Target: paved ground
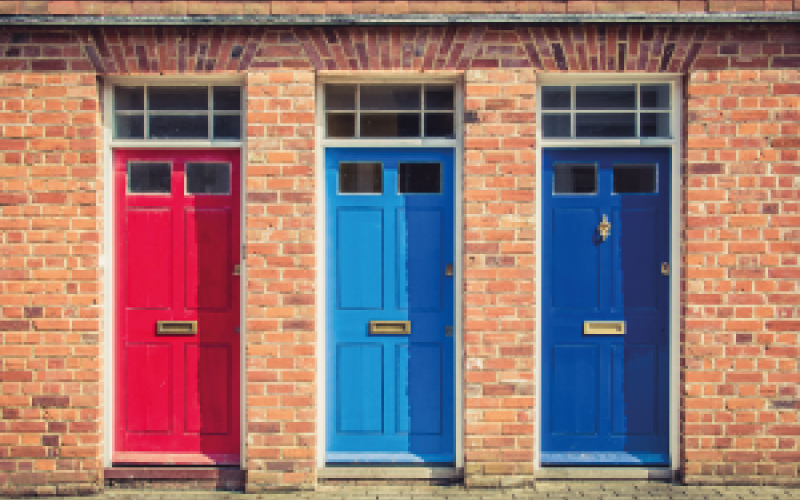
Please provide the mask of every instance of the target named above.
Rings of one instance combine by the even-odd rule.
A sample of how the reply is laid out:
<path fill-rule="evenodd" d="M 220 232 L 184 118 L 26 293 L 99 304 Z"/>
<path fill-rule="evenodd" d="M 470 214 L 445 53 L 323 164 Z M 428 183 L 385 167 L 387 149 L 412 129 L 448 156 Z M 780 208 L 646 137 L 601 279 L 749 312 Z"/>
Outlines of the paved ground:
<path fill-rule="evenodd" d="M 110 490 L 99 496 L 77 498 L 74 500 L 406 500 L 607 500 L 687 500 L 691 499 L 714 500 L 800 500 L 800 489 L 744 486 L 686 486 L 663 483 L 641 483 L 631 482 L 621 483 L 597 481 L 588 483 L 575 482 L 563 483 L 540 482 L 535 490 L 511 489 L 504 490 L 474 489 L 467 490 L 461 487 L 448 487 L 422 488 L 353 487 L 330 489 L 326 491 L 260 494 L 248 494 L 221 492 L 195 492 L 127 490 Z"/>

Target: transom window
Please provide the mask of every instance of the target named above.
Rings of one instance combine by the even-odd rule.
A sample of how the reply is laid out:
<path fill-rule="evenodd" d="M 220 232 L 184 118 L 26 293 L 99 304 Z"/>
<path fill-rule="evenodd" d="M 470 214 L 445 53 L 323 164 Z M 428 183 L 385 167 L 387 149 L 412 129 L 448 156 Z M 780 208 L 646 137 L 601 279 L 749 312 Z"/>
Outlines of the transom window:
<path fill-rule="evenodd" d="M 242 108 L 240 87 L 232 86 L 114 86 L 114 139 L 172 139 L 241 140 L 241 118 Z"/>
<path fill-rule="evenodd" d="M 671 85 L 665 84 L 595 85 L 543 86 L 541 97 L 542 137 L 547 138 L 671 138 L 670 128 L 671 104 Z"/>
<path fill-rule="evenodd" d="M 455 125 L 454 120 L 455 98 L 453 85 L 431 84 L 326 84 L 324 88 L 326 138 L 455 138 Z"/>

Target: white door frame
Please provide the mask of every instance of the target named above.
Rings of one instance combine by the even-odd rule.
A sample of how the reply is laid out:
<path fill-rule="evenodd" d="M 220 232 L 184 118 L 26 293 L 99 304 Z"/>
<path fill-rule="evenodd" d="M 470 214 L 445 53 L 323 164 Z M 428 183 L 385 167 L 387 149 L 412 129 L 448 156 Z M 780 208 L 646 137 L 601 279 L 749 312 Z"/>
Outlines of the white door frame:
<path fill-rule="evenodd" d="M 316 353 L 317 367 L 317 451 L 316 462 L 318 469 L 325 469 L 326 439 L 328 430 L 326 426 L 327 397 L 326 388 L 326 323 L 327 319 L 326 286 L 326 215 L 325 148 L 341 147 L 432 148 L 450 148 L 454 150 L 454 228 L 455 278 L 453 282 L 454 304 L 454 412 L 455 468 L 463 468 L 463 372 L 462 367 L 463 351 L 463 302 L 462 298 L 463 282 L 462 188 L 463 178 L 463 75 L 459 73 L 438 73 L 433 75 L 413 72 L 403 73 L 393 73 L 364 71 L 350 74 L 318 74 L 316 84 L 315 120 L 316 178 L 316 239 L 317 269 L 316 284 L 317 290 L 316 323 L 317 345 Z M 380 139 L 325 139 L 324 84 L 329 83 L 389 83 L 396 84 L 400 82 L 412 84 L 446 83 L 455 85 L 455 139 L 402 139 L 398 138 Z"/>
<path fill-rule="evenodd" d="M 671 148 L 670 250 L 671 273 L 669 279 L 669 349 L 670 353 L 669 370 L 669 428 L 670 470 L 673 474 L 680 469 L 680 285 L 682 263 L 680 231 L 681 227 L 682 187 L 681 181 L 682 109 L 682 80 L 679 74 L 612 74 L 571 72 L 555 74 L 539 73 L 537 77 L 537 103 L 541 103 L 541 89 L 543 85 L 573 85 L 591 83 L 599 85 L 649 83 L 667 83 L 671 85 L 671 99 L 670 138 L 626 139 L 544 139 L 541 132 L 541 106 L 537 104 L 537 117 L 536 180 L 536 221 L 537 235 L 535 255 L 541 256 L 544 236 L 542 232 L 542 183 L 538 182 L 542 177 L 542 152 L 544 148 L 555 147 L 666 147 Z M 542 301 L 537 299 L 536 318 L 536 354 L 534 379 L 537 388 L 538 402 L 534 418 L 538 437 L 534 452 L 534 470 L 545 476 L 541 462 L 542 380 L 541 374 L 542 358 Z M 536 273 L 536 298 L 542 297 L 542 260 L 538 259 Z M 569 468 L 576 478 L 581 476 L 580 471 L 586 471 L 587 477 L 602 467 Z M 640 467 L 617 467 L 619 471 L 665 470 L 663 468 Z"/>
<path fill-rule="evenodd" d="M 98 265 L 102 271 L 103 303 L 103 316 L 102 320 L 103 340 L 101 374 L 103 383 L 102 398 L 103 409 L 102 416 L 101 447 L 102 465 L 106 468 L 112 467 L 114 443 L 115 419 L 115 351 L 117 330 L 115 324 L 115 267 L 117 262 L 115 254 L 114 237 L 116 230 L 114 212 L 116 199 L 113 186 L 113 156 L 116 149 L 130 148 L 149 149 L 206 149 L 211 148 L 240 150 L 240 249 L 246 240 L 246 192 L 247 110 L 246 84 L 244 75 L 235 75 L 228 77 L 197 75 L 182 75 L 180 79 L 147 75 L 123 77 L 106 77 L 101 81 L 102 102 L 101 119 L 103 132 L 102 139 L 103 197 L 102 210 L 103 232 L 103 252 L 100 256 Z M 113 136 L 113 85 L 131 85 L 198 86 L 219 85 L 240 86 L 242 107 L 241 123 L 242 139 L 237 141 L 189 140 L 115 140 Z M 246 275 L 247 266 L 242 265 L 240 284 L 240 468 L 245 470 L 246 452 L 246 355 L 245 349 L 246 327 L 245 314 L 247 298 Z"/>

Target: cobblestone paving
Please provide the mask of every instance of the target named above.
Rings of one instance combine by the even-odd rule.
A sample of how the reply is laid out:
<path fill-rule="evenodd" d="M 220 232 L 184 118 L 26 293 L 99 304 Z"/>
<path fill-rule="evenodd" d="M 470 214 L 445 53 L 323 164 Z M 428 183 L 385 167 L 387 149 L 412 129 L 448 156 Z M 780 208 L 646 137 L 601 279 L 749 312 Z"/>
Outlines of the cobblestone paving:
<path fill-rule="evenodd" d="M 248 494 L 225 492 L 201 492 L 134 490 L 110 490 L 101 495 L 89 497 L 62 498 L 58 500 L 607 500 L 687 500 L 691 499 L 714 500 L 800 500 L 800 489 L 750 486 L 688 486 L 664 483 L 622 483 L 597 481 L 593 482 L 540 482 L 535 489 L 465 489 L 461 487 L 437 487 L 419 488 L 397 487 L 328 487 L 322 491 L 306 492 L 282 492 L 255 494 Z"/>

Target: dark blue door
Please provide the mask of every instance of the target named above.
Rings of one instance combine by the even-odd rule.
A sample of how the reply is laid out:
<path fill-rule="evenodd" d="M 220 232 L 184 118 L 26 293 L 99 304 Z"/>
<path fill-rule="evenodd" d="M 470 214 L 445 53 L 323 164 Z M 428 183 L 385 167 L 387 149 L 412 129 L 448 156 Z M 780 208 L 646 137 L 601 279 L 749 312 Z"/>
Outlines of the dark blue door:
<path fill-rule="evenodd" d="M 668 423 L 669 351 L 669 243 L 670 149 L 656 148 L 643 149 L 597 148 L 593 149 L 546 149 L 543 154 L 543 214 L 542 463 L 546 465 L 669 465 Z"/>
<path fill-rule="evenodd" d="M 327 266 L 327 344 L 326 363 L 327 385 L 327 462 L 454 462 L 453 349 L 453 151 L 449 149 L 424 149 L 330 148 L 326 150 Z"/>

